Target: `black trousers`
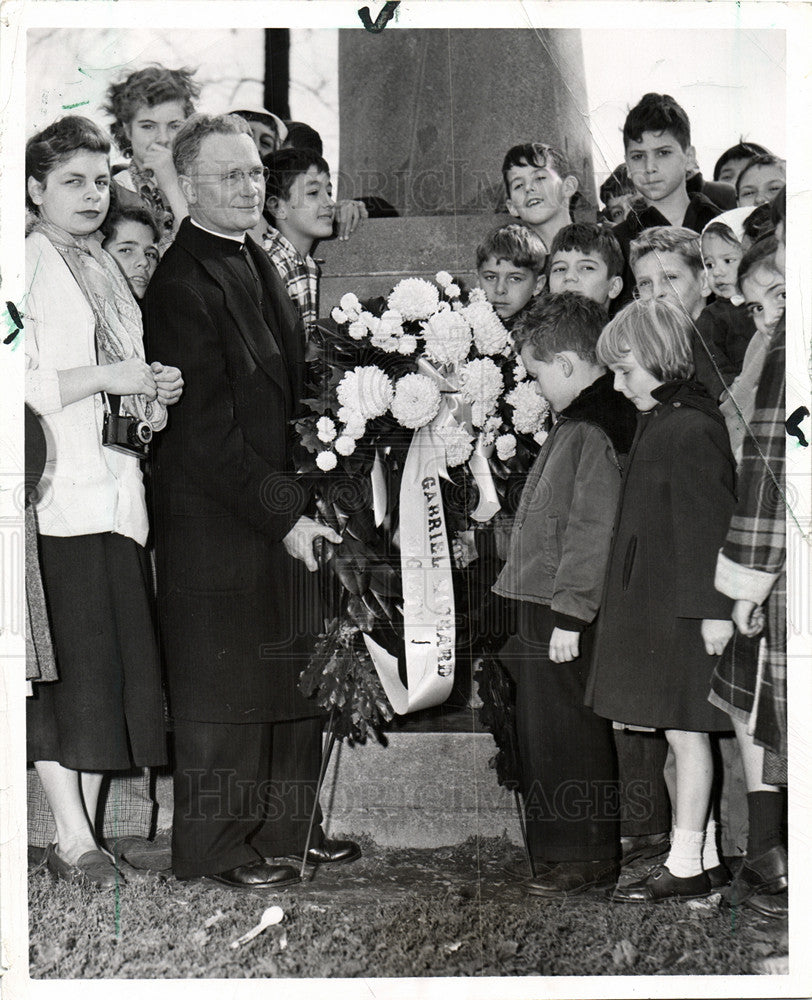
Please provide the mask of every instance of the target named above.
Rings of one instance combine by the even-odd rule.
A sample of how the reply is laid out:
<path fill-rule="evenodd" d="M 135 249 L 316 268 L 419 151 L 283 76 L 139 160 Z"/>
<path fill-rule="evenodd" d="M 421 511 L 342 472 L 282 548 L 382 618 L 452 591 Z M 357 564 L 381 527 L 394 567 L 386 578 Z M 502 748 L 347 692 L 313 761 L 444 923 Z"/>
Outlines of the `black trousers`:
<path fill-rule="evenodd" d="M 217 873 L 263 858 L 281 857 L 304 849 L 310 814 L 314 803 L 321 758 L 321 718 L 311 718 L 286 722 L 238 725 L 176 720 L 174 726 L 174 806 L 172 844 L 174 874 L 181 879 Z M 318 809 L 312 844 L 319 844 L 321 837 L 321 813 Z"/>
<path fill-rule="evenodd" d="M 529 848 L 536 859 L 553 862 L 613 859 L 619 855 L 617 765 L 610 721 L 598 716 L 584 705 L 594 629 L 589 627 L 581 636 L 579 658 L 559 665 L 549 659 L 549 639 L 554 627 L 554 617 L 548 606 L 517 602 L 517 628 L 499 655 L 516 683 L 517 732 L 521 762 L 521 788 L 525 802 L 525 815 Z"/>
<path fill-rule="evenodd" d="M 668 744 L 663 732 L 648 733 L 631 730 L 615 730 L 614 735 L 619 767 L 622 836 L 642 836 L 669 832 L 671 820 L 670 801 L 663 773 L 668 751 Z"/>

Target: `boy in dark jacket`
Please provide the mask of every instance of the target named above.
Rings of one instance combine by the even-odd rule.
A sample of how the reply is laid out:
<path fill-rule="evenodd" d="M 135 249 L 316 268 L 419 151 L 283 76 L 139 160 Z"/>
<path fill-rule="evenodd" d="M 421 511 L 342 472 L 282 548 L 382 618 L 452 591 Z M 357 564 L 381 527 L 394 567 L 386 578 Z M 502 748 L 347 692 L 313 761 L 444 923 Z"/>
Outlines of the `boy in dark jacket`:
<path fill-rule="evenodd" d="M 617 777 L 611 725 L 583 706 L 593 635 L 621 484 L 621 456 L 629 450 L 635 427 L 634 407 L 613 390 L 611 377 L 597 360 L 594 349 L 607 316 L 601 306 L 585 296 L 567 292 L 540 299 L 528 314 L 517 342 L 524 365 L 555 413 L 553 426 L 527 478 L 513 526 L 507 561 L 492 590 L 516 604 L 517 629 L 502 649 L 501 659 L 515 681 L 521 788 L 524 795 L 528 848 L 534 859 L 535 876 L 525 885 L 531 895 L 558 897 L 579 893 L 593 886 L 614 884 L 619 859 Z"/>

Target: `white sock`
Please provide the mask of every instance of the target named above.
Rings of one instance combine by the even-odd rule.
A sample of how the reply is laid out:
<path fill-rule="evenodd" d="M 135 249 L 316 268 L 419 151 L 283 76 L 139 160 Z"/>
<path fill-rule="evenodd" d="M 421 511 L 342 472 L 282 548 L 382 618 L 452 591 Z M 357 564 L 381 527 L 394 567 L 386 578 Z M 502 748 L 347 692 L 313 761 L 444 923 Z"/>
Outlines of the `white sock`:
<path fill-rule="evenodd" d="M 710 818 L 706 826 L 705 837 L 702 853 L 702 865 L 705 871 L 707 871 L 717 866 L 721 863 L 717 847 L 717 825 L 714 819 Z"/>
<path fill-rule="evenodd" d="M 665 864 L 669 871 L 677 877 L 684 878 L 700 874 L 703 870 L 702 861 L 702 847 L 705 836 L 705 831 L 696 831 L 681 829 L 675 827 L 672 834 L 671 846 L 669 854 Z"/>

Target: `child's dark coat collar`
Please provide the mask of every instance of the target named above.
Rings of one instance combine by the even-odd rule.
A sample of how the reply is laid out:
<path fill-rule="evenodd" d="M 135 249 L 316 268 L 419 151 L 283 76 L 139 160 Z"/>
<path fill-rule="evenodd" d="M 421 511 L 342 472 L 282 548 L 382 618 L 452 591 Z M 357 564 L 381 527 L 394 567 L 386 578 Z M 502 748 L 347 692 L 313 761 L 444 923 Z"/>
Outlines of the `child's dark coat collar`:
<path fill-rule="evenodd" d="M 559 418 L 582 420 L 595 424 L 606 433 L 617 453 L 621 455 L 627 454 L 630 449 L 636 426 L 636 411 L 632 403 L 613 389 L 613 375 L 607 371 L 584 390 L 559 414 Z"/>
<path fill-rule="evenodd" d="M 651 395 L 662 406 L 670 403 L 676 406 L 685 405 L 704 412 L 722 422 L 724 421 L 717 404 L 710 396 L 703 385 L 693 380 L 674 380 L 665 383 L 651 391 Z"/>

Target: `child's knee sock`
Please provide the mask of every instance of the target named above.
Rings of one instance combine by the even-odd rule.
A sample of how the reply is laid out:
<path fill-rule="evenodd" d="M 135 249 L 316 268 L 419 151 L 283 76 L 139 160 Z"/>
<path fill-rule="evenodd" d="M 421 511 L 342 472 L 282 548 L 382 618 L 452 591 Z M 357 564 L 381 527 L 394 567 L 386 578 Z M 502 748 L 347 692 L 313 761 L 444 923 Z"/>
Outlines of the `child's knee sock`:
<path fill-rule="evenodd" d="M 677 877 L 684 878 L 700 874 L 703 870 L 702 861 L 702 851 L 705 831 L 695 831 L 682 829 L 675 827 L 672 833 L 671 848 L 665 864 L 669 871 Z"/>
<path fill-rule="evenodd" d="M 748 834 L 747 857 L 753 861 L 771 848 L 782 844 L 781 828 L 783 812 L 783 797 L 780 790 L 751 792 L 747 794 L 749 827 Z"/>
<path fill-rule="evenodd" d="M 702 853 L 702 867 L 707 871 L 718 866 L 721 863 L 717 846 L 717 825 L 714 819 L 710 818 L 707 823 L 703 848 Z"/>

